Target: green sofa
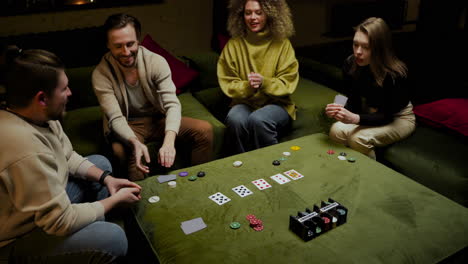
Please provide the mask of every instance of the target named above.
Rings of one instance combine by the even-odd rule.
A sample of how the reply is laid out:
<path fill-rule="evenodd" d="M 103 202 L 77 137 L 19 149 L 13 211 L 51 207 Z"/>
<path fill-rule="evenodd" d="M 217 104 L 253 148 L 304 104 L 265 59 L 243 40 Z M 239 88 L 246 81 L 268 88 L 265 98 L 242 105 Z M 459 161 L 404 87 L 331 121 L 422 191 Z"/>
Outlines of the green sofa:
<path fill-rule="evenodd" d="M 378 150 L 378 161 L 398 171 L 421 184 L 426 186 L 463 205 L 468 207 L 468 175 L 463 156 L 454 153 L 468 153 L 468 146 L 465 138 L 419 124 L 416 130 L 412 136 L 405 140 L 385 148 Z M 326 117 L 323 110 L 326 104 L 332 101 L 334 97 L 338 92 L 341 75 L 339 67 L 314 60 L 309 58 L 299 57 L 301 76 L 298 87 L 292 97 L 298 106 L 297 118 L 287 133 L 281 136 L 280 141 L 282 142 L 314 133 L 328 133 L 329 128 L 333 121 Z M 208 121 L 213 125 L 215 142 L 214 147 L 215 159 L 224 157 L 223 148 L 225 126 L 223 122 L 229 108 L 230 99 L 223 94 L 218 85 L 216 74 L 216 66 L 218 58 L 218 54 L 214 52 L 205 52 L 182 57 L 186 62 L 200 73 L 198 78 L 190 84 L 188 90 L 179 95 L 182 106 L 183 115 Z M 91 87 L 90 78 L 93 67 L 78 67 L 67 70 L 73 95 L 70 100 L 68 113 L 63 121 L 64 129 L 78 152 L 84 155 L 95 153 L 102 153 L 111 157 L 109 147 L 102 135 L 102 114 Z M 172 169 L 187 167 L 189 159 L 190 150 L 186 149 L 178 152 L 178 159 Z M 155 142 L 148 145 L 154 161 L 160 142 Z M 164 172 L 163 168 L 155 166 L 151 168 L 153 174 L 159 174 Z"/>

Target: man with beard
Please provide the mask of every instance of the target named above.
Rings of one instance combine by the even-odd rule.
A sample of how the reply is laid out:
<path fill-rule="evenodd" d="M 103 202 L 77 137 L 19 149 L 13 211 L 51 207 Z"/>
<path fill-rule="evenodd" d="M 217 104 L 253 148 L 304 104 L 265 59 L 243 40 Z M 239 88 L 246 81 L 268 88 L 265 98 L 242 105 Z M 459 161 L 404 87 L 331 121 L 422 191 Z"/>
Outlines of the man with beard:
<path fill-rule="evenodd" d="M 200 164 L 211 160 L 213 139 L 212 127 L 208 122 L 186 117 L 181 117 L 181 106 L 175 92 L 175 86 L 171 78 L 171 72 L 168 64 L 164 58 L 139 45 L 139 40 L 141 33 L 141 25 L 135 17 L 125 14 L 117 14 L 109 16 L 104 25 L 108 50 L 94 71 L 92 79 L 95 92 L 104 113 L 104 133 L 111 143 L 114 154 L 118 159 L 122 168 L 127 166 L 129 179 L 133 181 L 143 179 L 149 172 L 149 167 L 150 157 L 145 143 L 151 141 L 163 141 L 162 145 L 158 152 L 158 163 L 166 168 L 173 165 L 176 154 L 175 144 L 176 138 L 181 144 L 192 146 L 191 159 L 192 165 Z"/>
<path fill-rule="evenodd" d="M 121 256 L 125 256 L 127 249 L 127 239 L 122 228 L 115 224 L 104 221 L 104 214 L 117 205 L 134 203 L 141 199 L 140 192 L 142 187 L 125 179 L 120 179 L 110 176 L 111 165 L 104 156 L 94 155 L 84 158 L 74 151 L 58 120 L 64 113 L 66 104 L 71 93 L 63 64 L 57 56 L 44 50 L 19 51 L 9 68 L 6 80 L 6 92 L 7 108 L 0 110 L 0 126 L 2 130 L 0 147 L 0 259 L 6 258 L 13 263 L 34 262 L 65 263 L 70 260 L 80 263 L 108 263 Z"/>

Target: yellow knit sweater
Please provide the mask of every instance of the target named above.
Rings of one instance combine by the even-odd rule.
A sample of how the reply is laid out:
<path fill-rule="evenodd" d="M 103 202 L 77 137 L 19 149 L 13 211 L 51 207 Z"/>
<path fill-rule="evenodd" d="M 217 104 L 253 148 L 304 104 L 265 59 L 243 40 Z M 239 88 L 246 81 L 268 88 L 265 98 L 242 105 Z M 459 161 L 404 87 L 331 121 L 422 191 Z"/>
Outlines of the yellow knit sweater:
<path fill-rule="evenodd" d="M 218 62 L 217 71 L 219 83 L 223 92 L 229 97 L 233 99 L 232 105 L 243 103 L 248 105 L 254 109 L 258 109 L 268 104 L 277 104 L 283 106 L 292 118 L 296 119 L 296 112 L 295 105 L 289 96 L 295 91 L 299 78 L 298 65 L 293 47 L 288 39 L 274 39 L 268 30 L 258 33 L 249 32 L 245 38 L 236 38 L 230 39 L 224 48 Z M 248 79 L 248 74 L 252 72 L 259 73 L 264 77 L 262 85 L 260 89 L 254 89 L 249 86 Z"/>

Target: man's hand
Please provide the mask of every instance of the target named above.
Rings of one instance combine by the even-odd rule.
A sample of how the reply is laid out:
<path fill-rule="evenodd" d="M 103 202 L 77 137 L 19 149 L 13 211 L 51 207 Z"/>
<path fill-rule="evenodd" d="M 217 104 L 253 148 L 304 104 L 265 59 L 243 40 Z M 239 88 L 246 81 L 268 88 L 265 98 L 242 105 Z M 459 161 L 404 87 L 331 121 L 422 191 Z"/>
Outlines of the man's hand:
<path fill-rule="evenodd" d="M 336 119 L 336 120 L 346 124 L 359 124 L 360 120 L 360 116 L 351 112 L 339 104 L 328 104 L 325 109 L 326 114 L 328 117 Z"/>
<path fill-rule="evenodd" d="M 168 168 L 172 166 L 174 162 L 176 154 L 175 145 L 174 147 L 176 135 L 177 134 L 173 131 L 167 131 L 164 140 L 164 142 L 158 153 L 158 162 L 163 166 Z"/>
<path fill-rule="evenodd" d="M 109 175 L 104 179 L 104 183 L 108 189 L 110 194 L 113 195 L 117 193 L 120 189 L 129 187 L 132 188 L 138 188 L 141 192 L 141 186 L 135 183 L 130 181 L 127 179 L 115 178 Z"/>
<path fill-rule="evenodd" d="M 145 173 L 149 173 L 149 167 L 145 165 L 143 165 L 141 161 L 142 157 L 144 157 L 146 164 L 150 163 L 150 156 L 146 145 L 142 143 L 135 137 L 129 139 L 129 141 L 133 149 L 133 153 L 136 161 L 136 167 L 141 171 Z"/>
<path fill-rule="evenodd" d="M 113 196 L 115 200 L 116 199 L 117 204 L 129 204 L 134 203 L 142 199 L 141 198 L 140 192 L 141 190 L 142 189 L 138 188 L 125 187 L 126 188 L 122 188 L 116 192 Z"/>
<path fill-rule="evenodd" d="M 257 89 L 261 87 L 263 82 L 263 76 L 261 74 L 252 72 L 249 74 L 248 75 L 248 79 L 250 87 L 254 88 L 252 89 Z"/>

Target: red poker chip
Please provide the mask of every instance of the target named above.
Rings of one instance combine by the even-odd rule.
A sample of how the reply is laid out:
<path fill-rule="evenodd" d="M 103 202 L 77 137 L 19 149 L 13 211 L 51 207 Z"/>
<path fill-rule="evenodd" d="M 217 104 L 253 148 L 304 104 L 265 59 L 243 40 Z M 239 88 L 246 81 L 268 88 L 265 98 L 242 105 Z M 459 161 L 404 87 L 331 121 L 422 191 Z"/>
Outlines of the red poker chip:
<path fill-rule="evenodd" d="M 250 224 L 252 227 L 262 225 L 262 221 L 259 219 L 252 219 L 251 221 L 250 219 Z"/>
<path fill-rule="evenodd" d="M 253 228 L 255 231 L 261 231 L 265 228 L 264 227 L 263 225 L 260 225 Z"/>
<path fill-rule="evenodd" d="M 255 219 L 256 219 L 256 216 L 252 214 L 250 214 L 246 216 L 246 219 L 250 221 L 250 220 Z"/>

